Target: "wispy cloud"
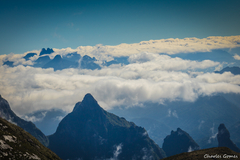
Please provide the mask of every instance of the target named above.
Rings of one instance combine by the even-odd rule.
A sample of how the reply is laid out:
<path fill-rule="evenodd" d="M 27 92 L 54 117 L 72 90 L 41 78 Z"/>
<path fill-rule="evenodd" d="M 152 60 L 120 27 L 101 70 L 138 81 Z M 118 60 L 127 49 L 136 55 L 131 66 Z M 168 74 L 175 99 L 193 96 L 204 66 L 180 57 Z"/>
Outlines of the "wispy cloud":
<path fill-rule="evenodd" d="M 233 59 L 240 60 L 240 56 L 237 54 L 236 53 L 233 57 L 235 58 Z"/>

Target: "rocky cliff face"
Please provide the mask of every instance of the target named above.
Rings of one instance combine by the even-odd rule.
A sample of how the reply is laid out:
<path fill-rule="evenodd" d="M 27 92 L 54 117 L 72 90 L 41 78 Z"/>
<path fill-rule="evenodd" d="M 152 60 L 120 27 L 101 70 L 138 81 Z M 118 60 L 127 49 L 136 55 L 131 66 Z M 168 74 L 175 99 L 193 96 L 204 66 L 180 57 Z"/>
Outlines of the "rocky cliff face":
<path fill-rule="evenodd" d="M 240 149 L 232 142 L 230 138 L 230 134 L 228 130 L 227 129 L 224 124 L 220 124 L 218 128 L 218 132 L 217 136 L 218 142 L 218 147 L 227 147 L 236 152 L 239 152 L 240 154 Z"/>
<path fill-rule="evenodd" d="M 43 145 L 47 146 L 48 144 L 48 138 L 31 122 L 26 121 L 18 117 L 11 109 L 8 102 L 3 98 L 2 98 L 0 94 L 0 117 L 1 117 L 17 125 L 22 128 L 40 141 Z"/>
<path fill-rule="evenodd" d="M 177 131 L 172 131 L 170 136 L 169 134 L 164 140 L 163 147 L 162 147 L 168 157 L 171 156 L 185 152 L 189 152 L 193 151 L 198 150 L 200 149 L 199 145 L 191 138 L 189 134 L 179 128 L 177 128 Z"/>
<path fill-rule="evenodd" d="M 72 112 L 65 117 L 60 123 L 56 131 L 53 135 L 49 136 L 49 148 L 57 154 L 63 159 L 78 159 L 78 158 L 86 160 L 97 159 L 111 159 L 109 158 L 128 159 L 160 159 L 165 157 L 164 151 L 149 138 L 147 133 L 145 129 L 137 126 L 135 124 L 108 112 L 101 108 L 91 94 L 86 94 L 82 102 L 78 102 L 75 106 Z"/>
<path fill-rule="evenodd" d="M 4 119 L 0 118 L 0 159 L 7 160 L 11 160 L 9 159 L 15 160 L 19 160 L 23 159 L 26 160 L 30 159 L 41 160 L 50 160 L 48 159 L 56 160 L 60 160 L 60 159 L 57 155 L 47 148 L 42 145 L 39 141 L 27 132 L 25 131 L 21 128 L 15 125 L 10 123 Z"/>

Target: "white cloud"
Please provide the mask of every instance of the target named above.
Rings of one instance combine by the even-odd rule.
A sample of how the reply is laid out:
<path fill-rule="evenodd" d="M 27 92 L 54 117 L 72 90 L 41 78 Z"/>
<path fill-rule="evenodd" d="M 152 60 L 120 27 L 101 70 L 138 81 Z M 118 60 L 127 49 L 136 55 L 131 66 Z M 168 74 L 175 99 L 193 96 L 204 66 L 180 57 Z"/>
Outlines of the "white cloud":
<path fill-rule="evenodd" d="M 4 66 L 0 66 L 0 88 L 2 96 L 6 98 L 9 102 L 14 111 L 21 115 L 38 110 L 57 108 L 62 109 L 68 112 L 72 111 L 74 104 L 82 99 L 86 93 L 91 93 L 103 108 L 110 109 L 115 106 L 123 105 L 127 107 L 130 107 L 146 101 L 151 101 L 161 103 L 165 100 L 175 101 L 174 100 L 194 101 L 200 95 L 209 95 L 220 92 L 227 93 L 231 92 L 240 93 L 240 79 L 239 75 L 234 75 L 229 72 L 222 74 L 195 72 L 193 69 L 213 67 L 219 65 L 219 62 L 207 61 L 195 61 L 185 60 L 178 58 L 172 58 L 166 55 L 162 55 L 150 53 L 144 53 L 145 57 L 155 57 L 153 58 L 148 58 L 148 61 L 135 62 L 124 66 L 106 67 L 100 70 L 89 70 L 67 69 L 59 71 L 55 71 L 52 69 L 47 69 L 19 66 L 12 68 Z M 141 57 L 140 53 L 132 57 Z M 183 72 L 180 70 L 187 70 L 190 72 Z"/>
<path fill-rule="evenodd" d="M 184 60 L 177 57 L 172 59 L 169 55 L 157 54 L 163 52 L 170 54 L 182 52 L 205 51 L 222 47 L 235 47 L 239 45 L 240 36 L 232 36 L 230 37 L 211 37 L 203 39 L 192 38 L 160 40 L 143 42 L 136 44 L 123 44 L 116 46 L 104 46 L 100 45 L 92 47 L 91 46 L 79 47 L 76 49 L 67 48 L 63 49 L 54 49 L 55 53 L 52 55 L 57 54 L 65 55 L 76 51 L 82 55 L 88 53 L 101 58 L 101 60 L 113 58 L 112 56 L 130 55 L 129 59 L 130 65 L 113 65 L 108 67 L 104 67 L 100 70 L 72 69 L 67 69 L 59 71 L 55 71 L 52 69 L 46 69 L 27 67 L 20 65 L 13 68 L 5 66 L 0 66 L 0 87 L 1 95 L 8 100 L 13 110 L 21 115 L 35 111 L 56 108 L 62 109 L 68 112 L 72 111 L 74 104 L 82 99 L 86 93 L 91 93 L 105 110 L 113 107 L 121 105 L 129 107 L 148 101 L 161 103 L 165 100 L 173 101 L 177 100 L 192 101 L 196 100 L 199 95 L 211 95 L 219 92 L 226 93 L 234 92 L 235 93 L 240 93 L 240 76 L 231 74 L 229 71 L 222 74 L 197 72 L 197 70 L 221 67 L 221 63 L 208 60 L 198 61 Z M 7 58 L 10 60 L 18 61 L 29 52 L 22 55 L 1 55 L 0 59 L 3 60 Z M 171 110 L 171 115 L 177 117 L 177 113 Z M 148 48 L 154 47 L 154 49 L 144 50 L 143 48 L 148 46 Z M 139 50 L 135 50 L 137 46 L 141 46 Z M 174 49 L 181 47 L 179 51 Z"/>
<path fill-rule="evenodd" d="M 240 47 L 240 36 L 228 36 L 224 37 L 216 36 L 211 36 L 213 37 L 209 37 L 201 39 L 196 38 L 172 39 L 173 38 L 168 39 L 152 40 L 147 41 L 143 41 L 139 43 L 127 44 L 124 43 L 119 45 L 113 46 L 107 46 L 109 45 L 104 46 L 100 45 L 92 46 L 80 46 L 75 50 L 79 52 L 77 53 L 83 54 L 88 53 L 97 56 L 99 53 L 108 55 L 119 56 L 129 56 L 133 54 L 136 54 L 140 52 L 162 53 L 173 54 L 181 53 L 200 52 L 206 52 L 210 51 L 214 49 L 231 48 Z"/>
<path fill-rule="evenodd" d="M 194 151 L 191 146 L 189 146 L 188 151 L 189 152 L 190 152 Z"/>
<path fill-rule="evenodd" d="M 108 159 L 105 160 L 118 160 L 118 157 L 120 153 L 121 155 L 123 145 L 122 144 L 121 142 L 120 144 L 114 147 L 116 148 L 113 153 L 113 157 L 112 157 Z"/>
<path fill-rule="evenodd" d="M 233 59 L 240 60 L 240 56 L 237 54 L 236 53 L 233 57 L 235 58 Z"/>

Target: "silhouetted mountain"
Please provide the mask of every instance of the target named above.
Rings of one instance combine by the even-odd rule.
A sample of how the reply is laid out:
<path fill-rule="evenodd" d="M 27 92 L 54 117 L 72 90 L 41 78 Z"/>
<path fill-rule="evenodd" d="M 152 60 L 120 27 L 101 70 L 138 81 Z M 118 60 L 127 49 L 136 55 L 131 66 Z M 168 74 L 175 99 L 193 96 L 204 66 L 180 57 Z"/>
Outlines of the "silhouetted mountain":
<path fill-rule="evenodd" d="M 8 60 L 4 62 L 3 65 L 6 65 L 10 67 L 14 67 L 13 63 L 15 62 L 9 61 Z"/>
<path fill-rule="evenodd" d="M 78 53 L 76 52 L 72 53 L 68 53 L 67 55 L 62 56 L 63 59 L 66 60 L 73 62 L 79 62 L 80 58 L 81 60 L 81 55 L 80 54 L 76 54 Z"/>
<path fill-rule="evenodd" d="M 29 53 L 23 57 L 26 61 L 30 59 L 32 57 L 38 54 L 35 53 Z"/>
<path fill-rule="evenodd" d="M 200 149 L 199 145 L 195 142 L 189 134 L 179 128 L 177 128 L 177 131 L 171 131 L 171 135 L 168 135 L 164 140 L 164 142 L 162 148 L 165 152 L 168 157 L 171 156 L 185 152 L 190 152 L 195 150 L 199 150 Z"/>
<path fill-rule="evenodd" d="M 22 128 L 28 132 L 40 141 L 43 145 L 47 146 L 48 144 L 48 138 L 37 128 L 36 127 L 32 122 L 28 122 L 18 117 L 11 109 L 7 101 L 0 96 L 0 117 L 4 118 L 4 119 L 8 120 L 8 121 L 18 125 L 18 126 Z"/>
<path fill-rule="evenodd" d="M 218 128 L 218 132 L 217 136 L 218 142 L 218 147 L 227 147 L 236 152 L 239 152 L 240 154 L 240 150 L 230 139 L 230 134 L 228 130 L 227 129 L 224 124 L 220 124 Z"/>
<path fill-rule="evenodd" d="M 10 123 L 4 119 L 0 118 L 0 159 L 3 160 L 11 160 L 9 159 L 18 160 L 29 160 L 27 159 L 48 160 L 50 159 L 55 160 L 60 160 L 60 158 L 54 153 L 49 149 L 45 147 L 35 138 L 27 132 L 25 131 L 21 128 L 15 125 Z"/>
<path fill-rule="evenodd" d="M 66 60 L 62 59 L 60 55 L 56 55 L 52 60 L 45 64 L 42 68 L 54 68 L 54 70 L 60 70 L 68 68 L 77 68 L 78 66 L 78 62 L 73 62 Z"/>
<path fill-rule="evenodd" d="M 97 101 L 93 98 L 91 94 L 86 94 L 82 102 L 77 102 L 72 112 L 67 115 L 60 123 L 56 131 L 53 135 L 49 136 L 49 148 L 52 150 L 63 159 L 85 159 L 83 160 L 100 159 L 116 158 L 121 159 L 143 159 L 141 158 L 150 159 L 158 159 L 166 157 L 164 151 L 149 138 L 147 133 L 145 129 L 141 127 L 136 126 L 134 123 L 126 121 L 124 118 L 121 118 L 104 110 L 98 105 Z"/>
<path fill-rule="evenodd" d="M 221 74 L 225 72 L 230 72 L 235 75 L 239 75 L 240 73 L 240 68 L 236 66 L 232 67 L 228 67 L 224 68 L 220 71 L 215 71 L 215 73 L 220 73 Z"/>
<path fill-rule="evenodd" d="M 50 54 L 54 52 L 53 49 L 47 48 L 47 50 L 44 48 L 43 47 L 39 55 L 39 56 L 47 54 Z"/>
<path fill-rule="evenodd" d="M 152 103 L 150 102 L 142 104 L 145 107 L 130 107 L 126 109 L 121 109 L 121 105 L 118 110 L 116 106 L 111 112 L 119 116 L 123 116 L 127 119 L 139 118 L 143 117 L 150 118 L 156 120 L 161 123 L 163 123 L 172 129 L 173 128 L 180 128 L 190 134 L 195 141 L 199 144 L 201 148 L 212 147 L 217 147 L 217 143 L 211 143 L 218 141 L 211 139 L 216 137 L 218 124 L 223 123 L 229 126 L 235 123 L 240 121 L 240 107 L 239 107 L 225 99 L 223 96 L 217 95 L 215 96 L 200 96 L 196 101 L 192 102 L 176 101 L 168 102 L 164 102 L 164 104 Z M 150 131 L 149 135 L 152 139 L 155 134 L 153 136 Z M 166 138 L 161 136 L 160 134 L 158 138 Z M 239 140 L 235 142 L 240 142 L 240 138 L 238 135 Z M 142 127 L 146 128 L 149 126 L 144 126 Z M 164 129 L 163 132 L 167 132 Z M 157 145 L 162 145 L 161 143 Z"/>
<path fill-rule="evenodd" d="M 81 62 L 79 63 L 81 63 L 80 67 L 83 69 L 91 69 L 92 70 L 97 69 L 101 69 L 101 67 L 97 64 L 93 62 L 97 60 L 96 59 L 95 57 L 91 58 L 90 56 L 86 55 L 85 54 L 82 58 Z"/>
<path fill-rule="evenodd" d="M 162 159 L 165 160 L 204 160 L 208 159 L 225 160 L 227 159 L 236 160 L 240 158 L 240 154 L 236 152 L 235 152 L 230 149 L 226 147 L 215 147 L 217 148 L 213 148 L 207 149 L 199 150 L 188 153 L 183 153 L 169 157 Z"/>
<path fill-rule="evenodd" d="M 41 56 L 43 57 L 39 57 L 35 62 L 34 60 L 34 64 L 33 67 L 42 67 L 50 61 L 51 61 L 50 57 L 48 56 Z"/>

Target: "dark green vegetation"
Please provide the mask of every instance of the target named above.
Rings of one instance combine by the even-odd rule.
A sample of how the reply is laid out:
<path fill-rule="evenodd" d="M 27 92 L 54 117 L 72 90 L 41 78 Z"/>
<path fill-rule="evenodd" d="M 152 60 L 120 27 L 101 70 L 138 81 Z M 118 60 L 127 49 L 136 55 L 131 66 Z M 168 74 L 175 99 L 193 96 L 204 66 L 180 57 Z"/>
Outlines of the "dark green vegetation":
<path fill-rule="evenodd" d="M 15 125 L 10 123 L 4 119 L 0 118 L 0 159 L 3 160 L 11 160 L 9 159 L 16 160 L 25 160 L 29 159 L 44 160 L 60 160 L 60 158 L 54 153 L 49 149 L 44 146 L 35 138 L 27 132 L 25 131 L 21 128 Z"/>
<path fill-rule="evenodd" d="M 145 129 L 141 127 L 136 126 L 135 124 L 108 112 L 107 112 L 100 107 L 95 99 L 90 94 L 86 94 L 82 102 L 78 102 L 75 106 L 72 112 L 65 117 L 60 123 L 56 131 L 53 135 L 49 136 L 49 148 L 57 154 L 63 159 L 75 159 L 80 158 L 86 160 L 97 159 L 101 159 L 116 158 L 124 160 L 133 159 L 160 159 L 165 157 L 164 151 L 149 138 L 147 133 Z"/>
<path fill-rule="evenodd" d="M 8 102 L 3 98 L 2 98 L 0 94 L 0 117 L 1 117 L 13 123 L 18 125 L 18 126 L 22 128 L 40 141 L 43 145 L 47 146 L 48 144 L 48 139 L 35 125 L 31 122 L 26 121 L 18 117 L 11 109 Z"/>
<path fill-rule="evenodd" d="M 198 150 L 200 149 L 199 145 L 195 142 L 189 134 L 179 128 L 177 128 L 177 131 L 171 131 L 171 135 L 168 135 L 164 140 L 163 147 L 162 147 L 168 157 L 171 156 L 185 152 L 189 152 L 193 151 Z"/>
<path fill-rule="evenodd" d="M 240 153 L 235 152 L 226 147 L 216 147 L 218 148 L 214 148 L 199 150 L 187 153 L 183 153 L 169 157 L 162 159 L 165 160 L 206 160 L 210 159 L 221 160 L 238 160 L 240 157 Z"/>

